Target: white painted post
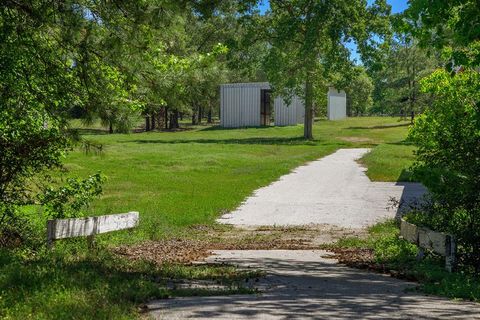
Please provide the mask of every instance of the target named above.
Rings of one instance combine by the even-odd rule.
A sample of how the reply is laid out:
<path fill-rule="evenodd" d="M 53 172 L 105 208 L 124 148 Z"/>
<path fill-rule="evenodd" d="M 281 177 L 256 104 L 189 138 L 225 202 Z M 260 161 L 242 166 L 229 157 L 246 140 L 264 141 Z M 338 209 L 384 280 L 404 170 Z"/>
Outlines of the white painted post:
<path fill-rule="evenodd" d="M 401 222 L 400 235 L 406 240 L 419 246 L 419 253 L 416 259 L 422 259 L 424 254 L 424 249 L 430 250 L 445 257 L 445 267 L 448 272 L 452 272 L 455 266 L 456 243 L 453 236 L 445 233 L 437 232 L 427 229 L 418 227 L 413 224 L 409 223 L 402 219 Z"/>
<path fill-rule="evenodd" d="M 108 232 L 132 228 L 137 226 L 139 221 L 139 212 L 128 212 L 130 213 L 107 215 L 94 217 L 65 219 L 57 219 L 47 221 L 47 244 L 49 248 L 53 248 L 55 240 L 76 237 L 86 236 L 90 247 L 94 246 L 95 235 Z"/>
<path fill-rule="evenodd" d="M 453 236 L 448 235 L 446 238 L 446 248 L 445 265 L 446 269 L 448 272 L 452 272 L 455 267 L 455 263 L 456 263 L 455 259 L 456 249 L 456 244 L 454 239 Z"/>

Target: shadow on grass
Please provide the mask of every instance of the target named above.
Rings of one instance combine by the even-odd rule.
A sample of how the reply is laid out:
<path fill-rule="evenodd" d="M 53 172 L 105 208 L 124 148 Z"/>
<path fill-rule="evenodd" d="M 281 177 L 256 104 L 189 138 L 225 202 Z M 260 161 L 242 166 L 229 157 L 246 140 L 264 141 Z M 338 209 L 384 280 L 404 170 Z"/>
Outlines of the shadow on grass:
<path fill-rule="evenodd" d="M 276 127 L 272 125 L 268 126 L 253 126 L 243 127 L 231 128 L 223 127 L 219 125 L 210 125 L 197 131 L 224 131 L 233 130 L 252 129 L 270 129 Z"/>
<path fill-rule="evenodd" d="M 186 139 L 162 140 L 156 139 L 158 140 L 139 139 L 135 140 L 125 141 L 123 142 L 130 142 L 146 144 L 186 144 L 190 143 L 209 144 L 235 144 L 258 145 L 304 145 L 315 146 L 320 144 L 325 145 L 325 143 L 320 140 L 307 140 L 302 137 L 271 137 L 267 138 L 259 137 L 253 137 L 255 138 L 232 139 L 194 139 L 190 140 Z M 337 145 L 341 145 L 341 143 L 331 143 Z"/>
<path fill-rule="evenodd" d="M 402 170 L 396 181 L 399 182 L 416 182 L 414 179 L 412 170 L 406 169 L 402 169 Z"/>
<path fill-rule="evenodd" d="M 71 130 L 75 132 L 80 135 L 105 135 L 109 134 L 108 130 L 104 129 L 96 128 L 72 128 Z"/>
<path fill-rule="evenodd" d="M 246 278 L 258 276 L 255 272 L 244 273 L 231 266 L 212 265 L 184 266 L 180 265 L 158 266 L 144 261 L 132 262 L 114 255 L 105 250 L 93 251 L 89 254 L 78 256 L 60 253 L 45 254 L 33 260 L 16 256 L 7 250 L 0 250 L 0 291 L 2 295 L 0 302 L 0 318 L 3 318 L 6 314 L 19 319 L 32 317 L 50 319 L 118 319 L 137 314 L 139 304 L 152 299 L 162 299 L 174 296 L 222 295 L 254 293 L 238 284 L 244 283 Z M 204 277 L 217 283 L 228 285 L 222 290 L 211 288 L 185 288 L 173 289 L 168 287 L 167 282 L 174 280 L 188 280 L 203 279 Z"/>
<path fill-rule="evenodd" d="M 135 312 L 135 303 L 151 298 L 162 298 L 167 297 L 167 292 L 154 283 L 154 274 L 146 268 L 136 271 L 111 262 L 104 257 L 89 257 L 81 259 L 67 258 L 57 255 L 52 255 L 39 258 L 34 261 L 16 260 L 4 265 L 0 268 L 2 275 L 0 286 L 6 295 L 3 301 L 3 309 L 13 313 L 13 318 L 28 318 L 28 314 L 40 318 L 58 319 L 62 318 L 75 319 L 118 318 Z M 9 255 L 5 251 L 1 255 Z"/>
<path fill-rule="evenodd" d="M 410 123 L 402 123 L 400 124 L 392 124 L 394 125 L 388 124 L 384 125 L 370 126 L 361 126 L 349 127 L 346 129 L 359 129 L 363 130 L 374 129 L 387 129 L 401 127 L 407 127 L 411 125 Z"/>

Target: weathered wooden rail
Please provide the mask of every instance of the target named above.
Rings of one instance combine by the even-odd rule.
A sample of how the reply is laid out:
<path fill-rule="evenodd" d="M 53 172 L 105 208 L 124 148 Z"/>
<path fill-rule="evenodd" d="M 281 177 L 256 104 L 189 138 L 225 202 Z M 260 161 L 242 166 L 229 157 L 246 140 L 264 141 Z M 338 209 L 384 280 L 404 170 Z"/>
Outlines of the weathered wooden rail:
<path fill-rule="evenodd" d="M 51 220 L 47 221 L 47 243 L 50 248 L 53 247 L 55 240 L 77 237 L 87 237 L 90 246 L 93 245 L 95 235 L 108 232 L 133 228 L 137 226 L 139 221 L 139 212 L 127 212 L 129 213 L 116 214 L 82 218 L 60 219 Z"/>
<path fill-rule="evenodd" d="M 456 247 L 455 240 L 453 236 L 445 233 L 433 231 L 425 228 L 419 227 L 402 219 L 401 221 L 400 234 L 404 239 L 419 246 L 422 249 L 430 250 L 440 255 L 445 257 L 445 267 L 447 271 L 452 272 L 455 264 L 455 259 Z"/>

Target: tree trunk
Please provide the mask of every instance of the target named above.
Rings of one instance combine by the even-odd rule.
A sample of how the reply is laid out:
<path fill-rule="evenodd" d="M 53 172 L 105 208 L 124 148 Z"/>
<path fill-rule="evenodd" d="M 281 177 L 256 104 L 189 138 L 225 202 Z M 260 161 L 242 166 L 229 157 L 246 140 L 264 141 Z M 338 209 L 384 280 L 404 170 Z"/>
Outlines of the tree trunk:
<path fill-rule="evenodd" d="M 152 113 L 150 118 L 151 120 L 151 130 L 155 130 L 156 124 L 155 117 L 155 113 Z"/>
<path fill-rule="evenodd" d="M 109 133 L 112 134 L 113 134 L 114 130 L 113 132 L 113 121 L 109 121 Z"/>
<path fill-rule="evenodd" d="M 174 114 L 175 115 L 174 118 L 175 122 L 174 120 L 174 127 L 175 129 L 179 128 L 179 118 L 180 114 L 179 111 L 175 111 Z"/>
<path fill-rule="evenodd" d="M 161 130 L 163 127 L 163 108 L 161 108 L 158 113 L 157 118 L 157 125 L 159 130 Z"/>
<path fill-rule="evenodd" d="M 197 109 L 195 105 L 193 105 L 192 108 L 192 125 L 196 125 L 197 123 Z"/>
<path fill-rule="evenodd" d="M 210 124 L 212 123 L 212 109 L 210 108 L 208 112 L 207 119 L 207 123 Z"/>
<path fill-rule="evenodd" d="M 179 118 L 179 112 L 177 111 L 173 111 L 170 115 L 170 121 L 169 128 L 171 129 L 175 129 L 179 128 L 178 120 Z"/>
<path fill-rule="evenodd" d="M 313 85 L 311 81 L 311 73 L 307 71 L 307 76 L 305 90 L 305 107 L 304 130 L 304 138 L 309 140 L 313 140 Z"/>
<path fill-rule="evenodd" d="M 201 124 L 203 116 L 203 109 L 200 105 L 198 108 L 198 124 Z"/>
<path fill-rule="evenodd" d="M 191 124 L 194 125 L 198 124 L 196 122 L 196 113 L 197 112 L 193 111 L 192 116 L 192 120 Z"/>
<path fill-rule="evenodd" d="M 150 121 L 149 116 L 146 116 L 145 119 L 145 129 L 147 132 L 150 131 Z"/>
<path fill-rule="evenodd" d="M 168 119 L 169 121 L 168 113 L 168 109 L 166 106 L 164 109 L 164 123 L 165 121 L 164 128 L 167 129 L 168 129 Z"/>

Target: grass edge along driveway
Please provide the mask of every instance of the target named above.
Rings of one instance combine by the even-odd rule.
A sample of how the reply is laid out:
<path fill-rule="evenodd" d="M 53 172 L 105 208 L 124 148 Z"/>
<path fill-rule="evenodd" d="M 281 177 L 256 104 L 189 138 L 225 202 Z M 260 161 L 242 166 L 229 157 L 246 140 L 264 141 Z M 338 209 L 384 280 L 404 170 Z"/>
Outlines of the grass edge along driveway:
<path fill-rule="evenodd" d="M 329 154 L 341 148 L 374 147 L 374 151 L 361 161 L 368 169 L 367 173 L 373 180 L 394 181 L 409 178 L 407 170 L 413 158 L 413 147 L 404 144 L 409 124 L 394 117 L 369 118 L 365 117 L 334 121 L 316 121 L 314 128 L 314 141 L 305 141 L 302 137 L 302 126 L 237 129 L 226 130 L 215 127 L 197 127 L 193 130 L 181 132 L 159 132 L 122 135 L 87 135 L 85 139 L 104 144 L 104 151 L 101 155 L 87 154 L 77 149 L 66 158 L 65 165 L 69 175 L 84 177 L 99 170 L 108 177 L 102 197 L 93 203 L 85 214 L 92 215 L 139 211 L 141 215 L 141 226 L 135 232 L 122 232 L 112 236 L 103 236 L 110 242 L 133 242 L 148 239 L 153 240 L 174 234 L 195 224 L 212 224 L 219 215 L 235 208 L 256 189 L 269 184 L 298 166 Z"/>

